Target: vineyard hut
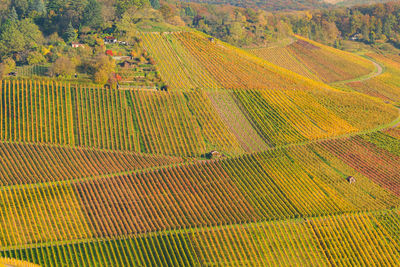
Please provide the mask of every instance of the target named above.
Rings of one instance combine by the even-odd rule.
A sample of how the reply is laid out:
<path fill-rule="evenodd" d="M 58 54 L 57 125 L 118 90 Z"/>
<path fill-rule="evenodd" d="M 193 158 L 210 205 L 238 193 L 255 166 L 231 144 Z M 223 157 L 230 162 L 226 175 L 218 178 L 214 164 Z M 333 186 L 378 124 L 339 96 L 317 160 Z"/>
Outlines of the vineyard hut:
<path fill-rule="evenodd" d="M 115 37 L 111 36 L 106 36 L 104 39 L 104 43 L 109 44 L 117 43 L 118 41 Z"/>
<path fill-rule="evenodd" d="M 225 156 L 221 153 L 215 150 L 212 151 L 207 154 L 207 158 L 212 159 L 218 159 L 223 157 Z"/>
<path fill-rule="evenodd" d="M 349 39 L 353 41 L 357 41 L 357 40 L 361 39 L 362 35 L 360 33 L 356 33 L 352 35 L 352 37 L 351 35 Z"/>
<path fill-rule="evenodd" d="M 135 63 L 128 60 L 126 60 L 118 64 L 121 66 L 125 68 L 131 68 L 136 66 L 136 65 Z"/>
<path fill-rule="evenodd" d="M 350 176 L 345 179 L 351 184 L 356 182 L 356 179 L 352 176 Z"/>
<path fill-rule="evenodd" d="M 85 45 L 80 43 L 74 42 L 72 42 L 71 45 L 73 48 L 78 48 L 83 47 L 81 48 L 85 47 Z"/>

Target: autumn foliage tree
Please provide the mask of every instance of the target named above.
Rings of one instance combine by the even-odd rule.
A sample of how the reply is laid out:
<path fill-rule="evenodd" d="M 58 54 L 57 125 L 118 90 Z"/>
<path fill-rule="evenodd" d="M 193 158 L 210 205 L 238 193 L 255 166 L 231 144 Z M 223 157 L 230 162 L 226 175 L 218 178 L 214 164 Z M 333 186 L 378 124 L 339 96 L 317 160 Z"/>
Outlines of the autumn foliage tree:
<path fill-rule="evenodd" d="M 50 74 L 53 76 L 62 75 L 62 76 L 66 76 L 74 74 L 76 66 L 74 62 L 69 58 L 66 56 L 61 56 L 55 61 L 50 70 Z"/>

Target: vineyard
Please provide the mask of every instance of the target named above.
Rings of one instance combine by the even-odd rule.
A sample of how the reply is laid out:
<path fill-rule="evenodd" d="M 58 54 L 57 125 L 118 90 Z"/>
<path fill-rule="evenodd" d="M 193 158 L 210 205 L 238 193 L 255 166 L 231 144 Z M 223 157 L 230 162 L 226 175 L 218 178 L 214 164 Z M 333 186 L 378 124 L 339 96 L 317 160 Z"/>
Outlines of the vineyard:
<path fill-rule="evenodd" d="M 380 221 L 400 220 L 400 211 L 394 209 L 400 202 L 398 187 L 400 177 L 397 170 L 399 147 L 392 144 L 392 152 L 365 140 L 378 136 L 389 146 L 394 139 L 383 132 L 376 133 L 270 150 L 231 158 L 182 164 L 177 158 L 153 158 L 153 167 L 140 170 L 139 163 L 128 172 L 121 166 L 115 166 L 109 174 L 97 173 L 84 173 L 88 169 L 68 164 L 70 168 L 76 168 L 85 178 L 76 177 L 75 173 L 69 175 L 70 179 L 57 184 L 59 174 L 49 170 L 40 172 L 44 177 L 34 181 L 21 181 L 19 186 L 6 185 L 1 188 L 1 224 L 0 240 L 2 247 L 1 256 L 26 260 L 43 265 L 65 262 L 75 265 L 81 265 L 80 259 L 85 256 L 85 265 L 95 262 L 106 264 L 121 264 L 132 261 L 138 265 L 170 262 L 174 264 L 189 264 L 213 262 L 240 265 L 248 263 L 263 265 L 285 264 L 286 260 L 300 264 L 325 264 L 331 260 L 375 264 L 397 263 L 400 259 L 396 249 L 399 244 L 388 235 L 386 228 L 392 226 Z M 93 151 L 69 151 L 89 158 L 96 164 L 96 158 L 116 156 Z M 350 252 L 356 250 L 357 244 L 369 244 L 361 246 L 365 258 Z M 350 241 L 345 247 L 334 242 L 333 236 Z M 357 185 L 353 186 L 346 181 L 347 176 L 355 177 Z M 52 147 L 47 147 L 53 153 L 64 153 Z M 30 149 L 16 144 L 11 149 Z M 239 248 L 245 248 L 254 255 L 241 252 Z M 37 166 L 43 166 L 49 162 L 36 162 Z M 126 159 L 135 155 L 119 154 Z M 379 169 L 371 168 L 379 161 Z M 376 255 L 376 249 L 384 249 L 380 254 Z M 281 258 L 278 253 L 283 253 L 289 257 Z M 62 177 L 69 176 L 66 170 Z M 136 157 L 137 162 L 144 159 Z"/>
<path fill-rule="evenodd" d="M 301 75 L 314 80 L 320 81 L 320 78 L 305 66 L 294 54 L 290 49 L 290 45 L 285 47 L 276 47 L 258 48 L 250 50 L 249 52 L 265 60 Z"/>
<path fill-rule="evenodd" d="M 374 66 L 364 58 L 336 49 L 315 42 L 304 38 L 300 36 L 296 36 L 294 42 L 284 47 L 266 48 L 259 48 L 250 50 L 249 52 L 272 63 L 314 80 L 322 80 L 323 82 L 330 83 L 356 78 L 370 73 L 374 71 Z"/>
<path fill-rule="evenodd" d="M 396 55 L 387 55 L 369 54 L 367 55 L 377 62 L 385 67 L 385 73 L 366 81 L 358 82 L 351 82 L 346 85 L 350 86 L 353 89 L 359 92 L 375 97 L 379 98 L 387 102 L 390 102 L 396 104 L 400 103 L 400 65 L 400 61 L 396 57 Z"/>
<path fill-rule="evenodd" d="M 155 68 L 171 90 L 165 91 L 104 89 L 100 87 L 39 80 L 6 79 L 0 82 L 0 265 L 11 266 L 400 266 L 400 144 L 399 109 L 362 90 L 340 90 L 323 83 L 322 74 L 332 81 L 362 76 L 371 72 L 371 67 L 363 59 L 299 38 L 274 59 L 252 50 L 257 56 L 196 32 L 152 33 L 139 33 L 144 46 L 155 62 Z M 386 62 L 388 71 L 370 80 L 383 84 L 384 75 L 395 75 L 396 58 L 392 59 L 371 55 Z M 302 58 L 293 51 L 313 61 L 325 71 L 313 69 L 311 65 L 290 66 Z M 289 60 L 281 68 L 272 63 L 286 56 Z M 398 99 L 375 87 L 393 101 Z M 355 65 L 343 67 L 347 59 Z"/>

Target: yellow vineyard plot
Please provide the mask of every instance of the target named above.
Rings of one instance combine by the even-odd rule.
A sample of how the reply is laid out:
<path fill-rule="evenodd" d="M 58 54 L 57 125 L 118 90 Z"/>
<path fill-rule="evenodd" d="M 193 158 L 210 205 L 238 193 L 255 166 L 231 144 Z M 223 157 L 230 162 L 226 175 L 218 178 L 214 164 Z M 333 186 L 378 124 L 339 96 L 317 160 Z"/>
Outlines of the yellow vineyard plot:
<path fill-rule="evenodd" d="M 291 52 L 287 47 L 270 47 L 272 48 L 266 47 L 268 48 L 261 48 L 253 49 L 249 50 L 249 52 L 259 57 L 276 65 L 284 68 L 294 72 L 311 79 L 316 80 L 320 80 L 316 75 L 306 68 L 306 66 L 298 59 Z"/>
<path fill-rule="evenodd" d="M 25 245 L 35 243 L 55 242 L 61 240 L 86 238 L 91 235 L 88 225 L 77 198 L 72 190 L 70 186 L 61 186 L 37 187 L 33 186 L 18 189 L 13 187 L 9 188 L 2 188 L 0 195 L 0 214 L 0 245 L 3 247 Z"/>
<path fill-rule="evenodd" d="M 336 266 L 347 266 L 351 265 L 356 266 L 398 266 L 400 263 L 399 258 L 399 254 L 397 246 L 383 231 L 383 227 L 378 223 L 376 219 L 365 214 L 355 214 L 353 215 L 333 216 L 329 217 L 314 219 L 308 221 L 320 243 L 331 265 Z"/>

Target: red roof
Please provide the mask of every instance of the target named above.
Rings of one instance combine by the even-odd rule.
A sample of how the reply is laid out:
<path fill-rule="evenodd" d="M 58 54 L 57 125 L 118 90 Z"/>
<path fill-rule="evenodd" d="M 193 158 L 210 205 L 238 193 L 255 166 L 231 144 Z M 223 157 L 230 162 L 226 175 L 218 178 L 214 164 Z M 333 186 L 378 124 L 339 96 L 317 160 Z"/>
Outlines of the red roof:
<path fill-rule="evenodd" d="M 113 54 L 112 50 L 106 50 L 106 55 L 114 56 L 113 55 Z"/>

